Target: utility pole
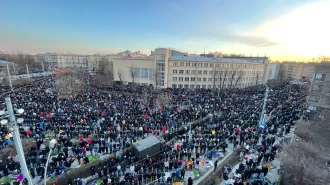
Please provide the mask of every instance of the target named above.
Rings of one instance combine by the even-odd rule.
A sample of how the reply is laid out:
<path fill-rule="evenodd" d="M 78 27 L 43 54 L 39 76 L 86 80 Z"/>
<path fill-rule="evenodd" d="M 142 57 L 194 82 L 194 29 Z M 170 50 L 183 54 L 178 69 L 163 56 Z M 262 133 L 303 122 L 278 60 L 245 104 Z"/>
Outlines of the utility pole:
<path fill-rule="evenodd" d="M 30 78 L 29 69 L 28 68 L 28 64 L 26 64 L 27 75 L 29 79 Z"/>
<path fill-rule="evenodd" d="M 267 85 L 266 86 L 266 90 L 264 100 L 263 107 L 260 118 L 259 123 L 260 125 L 263 121 L 265 112 L 267 101 L 269 89 Z"/>
<path fill-rule="evenodd" d="M 6 97 L 5 99 L 5 103 L 8 111 L 8 113 L 10 120 L 10 124 L 13 128 L 14 132 L 13 136 L 16 149 L 20 165 L 23 176 L 28 180 L 28 185 L 32 185 L 32 180 L 27 166 L 23 149 L 22 144 L 20 137 L 20 133 L 17 125 L 16 120 L 13 109 L 10 97 Z"/>
<path fill-rule="evenodd" d="M 7 65 L 8 78 L 10 89 L 11 87 L 11 91 L 13 91 L 12 82 L 10 74 L 10 72 L 8 64 Z"/>

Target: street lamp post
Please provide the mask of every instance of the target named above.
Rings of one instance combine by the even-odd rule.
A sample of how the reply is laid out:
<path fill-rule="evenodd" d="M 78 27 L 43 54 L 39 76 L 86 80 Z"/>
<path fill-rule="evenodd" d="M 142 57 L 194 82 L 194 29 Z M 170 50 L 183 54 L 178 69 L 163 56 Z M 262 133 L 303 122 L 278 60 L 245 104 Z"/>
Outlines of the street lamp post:
<path fill-rule="evenodd" d="M 23 122 L 23 118 L 19 118 L 16 123 L 16 120 L 15 115 L 13 109 L 10 97 L 6 97 L 5 100 L 6 106 L 8 111 L 8 115 L 10 122 L 11 127 L 12 127 L 14 132 L 13 136 L 14 142 L 16 149 L 20 165 L 23 176 L 28 180 L 28 185 L 32 185 L 32 180 L 28 170 L 25 158 L 19 131 L 18 127 L 17 122 Z M 18 113 L 21 114 L 25 111 L 22 109 L 18 109 Z M 1 122 L 2 124 L 6 124 L 7 120 L 2 120 Z"/>
<path fill-rule="evenodd" d="M 53 139 L 50 141 L 49 148 L 50 148 L 46 163 L 45 167 L 44 178 L 44 185 L 48 184 L 47 183 L 47 170 L 49 162 L 49 161 L 52 151 L 54 148 L 57 142 L 55 139 Z"/>

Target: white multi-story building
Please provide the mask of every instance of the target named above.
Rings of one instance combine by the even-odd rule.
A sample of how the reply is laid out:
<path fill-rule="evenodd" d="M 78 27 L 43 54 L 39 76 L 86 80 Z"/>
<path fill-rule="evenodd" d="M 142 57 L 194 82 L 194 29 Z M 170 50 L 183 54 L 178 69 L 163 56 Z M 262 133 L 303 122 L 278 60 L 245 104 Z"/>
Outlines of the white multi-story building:
<path fill-rule="evenodd" d="M 45 60 L 50 63 L 53 67 L 62 68 L 87 68 L 88 64 L 88 56 L 86 55 L 69 54 L 51 53 L 45 53 L 44 56 Z"/>
<path fill-rule="evenodd" d="M 236 58 L 220 58 L 198 57 L 185 56 L 166 48 L 157 48 L 153 53 L 152 51 L 153 56 L 148 58 L 113 58 L 114 81 L 132 82 L 145 85 L 150 84 L 164 88 L 168 87 L 177 88 L 219 88 L 220 86 L 225 88 L 236 87 L 245 87 L 253 85 L 266 83 L 268 79 L 269 65 L 269 61 L 267 57 L 252 58 L 248 57 Z"/>

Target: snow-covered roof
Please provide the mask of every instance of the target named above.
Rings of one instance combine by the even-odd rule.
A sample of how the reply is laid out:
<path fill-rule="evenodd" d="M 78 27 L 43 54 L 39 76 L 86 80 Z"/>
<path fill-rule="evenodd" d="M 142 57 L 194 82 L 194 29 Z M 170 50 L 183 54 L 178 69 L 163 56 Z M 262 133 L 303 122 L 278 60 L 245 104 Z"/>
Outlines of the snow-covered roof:
<path fill-rule="evenodd" d="M 188 61 L 205 62 L 220 62 L 237 63 L 262 63 L 262 60 L 257 61 L 257 60 L 242 59 L 228 58 L 219 58 L 203 57 L 199 57 L 181 56 L 172 56 L 168 59 L 171 60 Z"/>

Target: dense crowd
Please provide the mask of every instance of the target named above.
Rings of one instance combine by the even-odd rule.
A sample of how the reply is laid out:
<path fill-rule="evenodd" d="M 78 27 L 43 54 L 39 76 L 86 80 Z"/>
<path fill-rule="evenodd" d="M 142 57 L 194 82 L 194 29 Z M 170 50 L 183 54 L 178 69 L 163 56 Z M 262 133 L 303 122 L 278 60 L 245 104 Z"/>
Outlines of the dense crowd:
<path fill-rule="evenodd" d="M 262 185 L 267 182 L 267 175 L 269 171 L 269 167 L 267 164 L 275 159 L 277 153 L 280 152 L 281 144 L 285 137 L 282 137 L 289 133 L 291 128 L 302 115 L 304 106 L 302 101 L 302 95 L 300 92 L 300 88 L 292 87 L 290 97 L 285 93 L 281 92 L 270 95 L 268 104 L 268 111 L 270 111 L 269 119 L 263 133 L 259 139 L 256 132 L 251 132 L 248 130 L 242 131 L 241 137 L 237 138 L 236 142 L 241 143 L 240 154 L 240 162 L 236 170 L 232 179 L 228 180 L 230 171 L 230 167 L 224 167 L 222 172 L 223 179 L 227 181 L 226 185 L 241 185 L 245 184 L 258 185 Z M 240 132 L 240 130 L 236 132 Z"/>
<path fill-rule="evenodd" d="M 246 88 L 225 90 L 218 97 L 218 92 L 211 89 L 157 89 L 147 86 L 135 86 L 133 92 L 109 91 L 109 92 L 94 90 L 64 99 L 58 99 L 56 93 L 52 89 L 54 82 L 54 77 L 48 77 L 44 80 L 35 82 L 32 86 L 21 88 L 9 94 L 16 112 L 20 108 L 26 110 L 23 114 L 24 122 L 19 124 L 21 137 L 24 139 L 35 138 L 35 146 L 32 146 L 26 154 L 26 158 L 32 177 L 43 176 L 48 153 L 50 149 L 45 143 L 47 137 L 53 133 L 58 142 L 55 149 L 50 151 L 57 154 L 48 165 L 47 176 L 64 176 L 65 172 L 70 168 L 73 161 L 77 160 L 81 164 L 90 163 L 87 155 L 101 155 L 115 153 L 116 158 L 108 159 L 105 166 L 95 166 L 90 169 L 92 175 L 96 175 L 104 179 L 103 184 L 128 183 L 156 182 L 163 183 L 170 182 L 183 178 L 185 166 L 192 168 L 200 163 L 199 156 L 205 156 L 212 157 L 212 151 L 225 151 L 229 143 L 234 143 L 234 150 L 238 149 L 243 143 L 249 143 L 266 157 L 267 150 L 264 146 L 271 146 L 270 139 L 263 138 L 262 146 L 258 146 L 256 141 L 260 138 L 260 132 L 267 133 L 275 133 L 285 130 L 284 125 L 288 128 L 299 115 L 300 108 L 293 98 L 288 104 L 284 95 L 288 93 L 288 87 L 281 87 L 272 89 L 268 102 L 267 113 L 276 108 L 275 115 L 263 130 L 259 130 L 258 125 L 264 97 L 265 87 L 260 85 Z M 141 161 L 136 160 L 133 150 L 125 150 L 134 142 L 150 135 L 156 135 L 164 138 L 168 146 L 160 155 L 147 157 Z M 19 173 L 19 164 L 16 156 L 6 157 L 0 160 L 0 169 L 5 177 L 11 173 Z M 1 141 L 0 150 L 12 144 L 12 130 L 6 125 L 1 125 Z M 68 183 L 81 185 L 86 183 L 83 178 L 78 179 L 70 179 Z M 7 111 L 4 103 L 0 105 L 0 110 Z M 165 178 L 165 172 L 171 172 L 171 176 Z M 270 147 L 269 157 L 275 151 Z M 200 121 L 195 124 L 187 124 L 196 120 Z M 175 142 L 180 141 L 179 147 Z M 188 183 L 192 183 L 192 178 Z"/>

